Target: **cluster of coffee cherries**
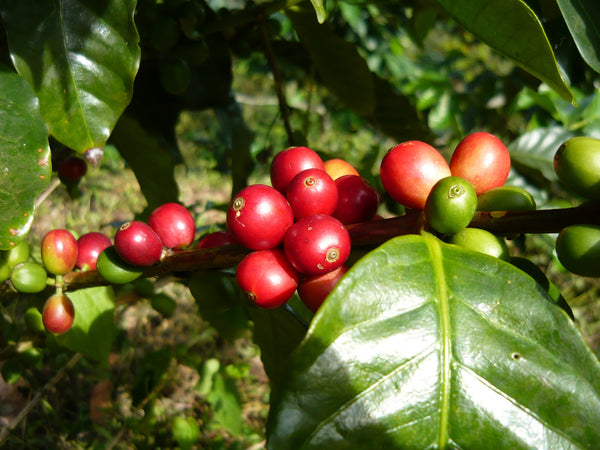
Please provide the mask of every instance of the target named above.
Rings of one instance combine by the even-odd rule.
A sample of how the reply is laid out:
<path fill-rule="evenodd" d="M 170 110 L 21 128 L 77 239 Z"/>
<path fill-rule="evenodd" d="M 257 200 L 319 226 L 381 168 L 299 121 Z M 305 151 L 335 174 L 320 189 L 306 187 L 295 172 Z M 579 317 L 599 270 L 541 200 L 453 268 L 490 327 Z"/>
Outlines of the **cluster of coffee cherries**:
<path fill-rule="evenodd" d="M 194 218 L 187 208 L 177 203 L 166 203 L 153 210 L 146 222 L 137 220 L 129 221 L 120 226 L 112 240 L 103 233 L 95 231 L 83 234 L 77 238 L 68 230 L 60 228 L 50 230 L 42 238 L 40 251 L 41 263 L 31 259 L 29 245 L 24 242 L 1 254 L 2 262 L 0 269 L 1 281 L 10 280 L 11 287 L 19 293 L 39 293 L 45 290 L 49 284 L 54 286 L 55 292 L 46 300 L 41 314 L 44 327 L 47 331 L 58 335 L 66 332 L 73 326 L 75 311 L 72 301 L 63 290 L 63 280 L 65 275 L 74 270 L 88 271 L 95 270 L 110 284 L 123 284 L 131 282 L 140 277 L 146 268 L 158 262 L 167 250 L 177 251 L 189 247 L 194 240 L 196 228 Z"/>
<path fill-rule="evenodd" d="M 436 148 L 422 141 L 408 141 L 392 147 L 383 158 L 380 168 L 382 185 L 392 198 L 406 207 L 407 211 L 424 211 L 425 226 L 446 241 L 504 259 L 509 259 L 508 249 L 504 240 L 483 229 L 469 227 L 477 211 L 500 211 L 533 210 L 536 206 L 533 196 L 523 188 L 506 185 L 511 165 L 510 154 L 501 140 L 494 135 L 486 132 L 475 132 L 464 137 L 455 148 L 448 162 Z"/>
<path fill-rule="evenodd" d="M 219 236 L 229 235 L 232 241 L 252 250 L 239 264 L 236 270 L 237 284 L 255 305 L 265 308 L 275 308 L 287 302 L 296 291 L 309 309 L 315 311 L 348 268 L 345 264 L 351 253 L 351 241 L 347 225 L 372 220 L 377 213 L 380 201 L 377 191 L 346 161 L 339 159 L 323 160 L 315 151 L 307 147 L 296 146 L 277 153 L 270 164 L 270 184 L 252 184 L 236 194 L 227 211 L 227 232 L 220 232 Z"/>

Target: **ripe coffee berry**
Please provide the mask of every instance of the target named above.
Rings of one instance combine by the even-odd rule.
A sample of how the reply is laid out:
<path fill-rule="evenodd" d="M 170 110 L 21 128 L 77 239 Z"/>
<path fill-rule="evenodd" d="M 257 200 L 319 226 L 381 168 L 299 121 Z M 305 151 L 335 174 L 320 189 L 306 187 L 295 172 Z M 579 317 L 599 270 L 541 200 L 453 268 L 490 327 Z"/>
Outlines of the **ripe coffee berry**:
<path fill-rule="evenodd" d="M 76 264 L 78 255 L 78 248 L 77 241 L 70 231 L 63 229 L 53 229 L 44 236 L 41 243 L 41 254 L 42 260 L 47 272 L 56 275 L 63 275 L 73 270 Z"/>
<path fill-rule="evenodd" d="M 166 203 L 156 208 L 150 215 L 147 222 L 150 227 L 157 233 L 162 242 L 163 246 L 176 250 L 179 250 L 190 245 L 194 239 L 195 235 L 195 222 L 191 213 L 183 206 L 177 203 Z"/>
<path fill-rule="evenodd" d="M 284 238 L 284 251 L 289 261 L 296 270 L 305 275 L 318 275 L 334 270 L 346 262 L 350 254 L 351 248 L 351 241 L 348 231 L 340 221 L 331 216 L 325 215 L 314 215 L 303 218 L 290 227 Z"/>
<path fill-rule="evenodd" d="M 306 147 L 291 147 L 276 154 L 272 161 L 270 169 L 270 174 L 272 186 L 283 194 L 287 192 L 288 187 L 293 178 L 300 172 L 307 169 L 314 168 L 325 170 L 324 163 L 317 153 L 311 149 Z"/>
<path fill-rule="evenodd" d="M 121 226 L 115 235 L 114 242 L 114 247 L 121 258 L 130 264 L 137 266 L 149 266 L 154 264 L 160 260 L 163 250 L 163 246 L 159 236 L 148 224 L 140 221 L 130 221 Z"/>
<path fill-rule="evenodd" d="M 236 279 L 239 286 L 253 304 L 263 308 L 276 308 L 288 301 L 294 293 L 298 285 L 299 276 L 280 249 L 259 250 L 248 254 L 239 264 L 236 270 Z"/>
<path fill-rule="evenodd" d="M 77 156 L 71 155 L 64 159 L 59 163 L 57 171 L 59 176 L 62 180 L 75 181 L 79 181 L 87 172 L 87 165 L 86 161 L 81 158 Z"/>
<path fill-rule="evenodd" d="M 317 275 L 301 279 L 297 289 L 299 297 L 306 307 L 314 313 L 317 311 L 325 299 L 337 284 L 343 276 L 349 269 L 347 265 L 343 265 L 334 270 L 321 275 Z"/>
<path fill-rule="evenodd" d="M 332 215 L 346 225 L 368 221 L 374 218 L 377 212 L 379 204 L 379 196 L 375 189 L 365 180 L 361 177 L 356 175 L 346 175 L 335 180 L 338 191 L 338 202 L 335 210 Z"/>
<path fill-rule="evenodd" d="M 100 253 L 106 248 L 112 245 L 110 238 L 99 232 L 90 232 L 80 236 L 77 240 L 78 254 L 76 264 L 77 267 L 83 270 L 96 270 L 97 260 Z"/>
<path fill-rule="evenodd" d="M 511 162 L 509 152 L 500 139 L 490 133 L 482 132 L 477 132 L 466 136 L 458 145 L 451 156 L 450 167 L 452 175 L 466 179 L 473 187 L 478 195 L 489 190 L 503 185 L 506 181 L 510 171 Z"/>
<path fill-rule="evenodd" d="M 338 202 L 338 189 L 335 182 L 325 171 L 318 169 L 307 169 L 299 173 L 291 182 L 288 188 L 287 195 L 288 202 L 292 208 L 295 220 L 311 215 L 318 214 L 324 214 L 331 215 L 334 211 Z"/>
<path fill-rule="evenodd" d="M 231 233 L 224 231 L 215 231 L 204 236 L 198 243 L 197 247 L 198 249 L 205 248 L 209 248 L 220 247 L 220 246 L 236 244 L 237 242 Z"/>
<path fill-rule="evenodd" d="M 423 210 L 430 191 L 434 184 L 441 179 L 451 175 L 449 165 L 440 153 L 433 147 L 423 142 L 417 141 L 409 141 L 400 144 L 390 149 L 383 159 L 380 168 L 381 180 L 384 188 L 394 200 L 408 208 L 419 210 Z"/>
<path fill-rule="evenodd" d="M 42 319 L 45 329 L 52 334 L 60 335 L 65 333 L 70 330 L 74 322 L 75 312 L 73 303 L 67 296 L 61 293 L 56 293 L 47 299 L 44 305 L 42 313 Z"/>
<path fill-rule="evenodd" d="M 260 184 L 255 184 L 242 189 L 234 198 L 228 210 L 226 219 L 228 230 L 240 244 L 250 249 L 259 250 L 274 248 L 281 244 L 286 231 L 292 224 L 294 220 L 293 211 L 286 198 L 278 191 L 272 187 Z"/>

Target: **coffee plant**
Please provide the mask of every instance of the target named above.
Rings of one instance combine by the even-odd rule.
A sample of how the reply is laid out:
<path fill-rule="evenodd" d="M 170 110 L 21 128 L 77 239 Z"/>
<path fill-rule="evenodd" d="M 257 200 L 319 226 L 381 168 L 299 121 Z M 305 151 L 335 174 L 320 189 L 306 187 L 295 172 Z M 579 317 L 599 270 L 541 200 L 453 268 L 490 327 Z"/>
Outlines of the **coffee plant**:
<path fill-rule="evenodd" d="M 582 331 L 558 281 L 574 279 L 591 290 L 600 274 L 600 6 L 594 0 L 416 1 L 411 2 L 295 0 L 238 1 L 184 0 L 3 0 L 0 4 L 0 179 L 0 361 L 3 379 L 32 393 L 25 407 L 0 430 L 0 443 L 20 449 L 37 444 L 24 419 L 37 408 L 53 409 L 46 397 L 63 377 L 88 367 L 101 367 L 108 374 L 115 354 L 126 346 L 117 315 L 142 297 L 165 320 L 175 313 L 178 300 L 155 289 L 168 284 L 191 293 L 199 314 L 224 341 L 233 341 L 249 329 L 269 382 L 269 412 L 254 448 L 285 449 L 339 448 L 594 449 L 600 441 L 600 361 Z M 111 180 L 110 158 L 118 158 L 132 172 L 146 203 L 129 217 L 113 218 L 110 236 L 98 229 L 58 227 L 36 237 L 42 204 L 61 186 L 75 202 L 92 172 Z M 130 397 L 147 427 L 133 447 L 229 448 L 206 439 L 204 422 L 180 413 L 169 417 L 167 431 L 155 428 L 164 414 L 154 400 L 168 380 L 172 360 L 188 360 L 198 336 L 183 336 L 186 345 L 155 349 L 130 374 L 133 379 Z M 207 159 L 228 178 L 226 203 L 206 206 L 223 214 L 208 227 L 199 226 L 197 205 L 184 204 L 177 181 L 184 164 L 180 128 L 182 116 L 211 110 L 219 128 L 194 156 Z M 90 399 L 88 429 L 103 429 L 96 434 L 66 427 L 58 445 L 114 447 L 123 436 L 107 418 L 131 427 L 135 418 L 121 416 L 110 400 L 121 392 L 106 378 L 80 394 Z M 194 390 L 214 406 L 214 418 L 235 434 L 241 434 L 239 399 L 217 359 L 193 362 L 199 381 Z M 274 97 L 276 113 L 268 118 L 244 114 L 241 69 L 246 82 Z M 50 376 L 49 363 L 61 358 L 58 371 Z"/>

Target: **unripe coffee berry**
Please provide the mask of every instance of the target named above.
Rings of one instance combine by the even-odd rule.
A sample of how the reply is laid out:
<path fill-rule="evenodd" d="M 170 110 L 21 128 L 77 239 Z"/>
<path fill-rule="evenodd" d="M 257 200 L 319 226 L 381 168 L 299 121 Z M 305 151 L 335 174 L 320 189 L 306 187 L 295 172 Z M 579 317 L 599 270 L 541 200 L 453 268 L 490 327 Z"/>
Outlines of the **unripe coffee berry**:
<path fill-rule="evenodd" d="M 73 303 L 67 296 L 62 293 L 55 293 L 46 300 L 42 313 L 42 319 L 45 329 L 52 334 L 60 335 L 65 333 L 70 330 L 74 322 L 75 312 Z"/>
<path fill-rule="evenodd" d="M 78 250 L 77 240 L 70 231 L 63 229 L 53 229 L 44 236 L 41 243 L 41 254 L 42 260 L 47 272 L 56 275 L 63 275 L 73 270 L 77 262 Z"/>

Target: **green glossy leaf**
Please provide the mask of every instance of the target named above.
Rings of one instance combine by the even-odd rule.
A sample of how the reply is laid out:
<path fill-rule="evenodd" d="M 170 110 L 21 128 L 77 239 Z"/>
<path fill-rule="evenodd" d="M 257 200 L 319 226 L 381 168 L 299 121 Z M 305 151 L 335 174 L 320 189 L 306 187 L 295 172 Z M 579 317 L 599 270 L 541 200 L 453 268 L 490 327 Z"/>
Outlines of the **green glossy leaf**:
<path fill-rule="evenodd" d="M 454 19 L 483 42 L 506 57 L 510 58 L 521 67 L 547 84 L 560 94 L 566 100 L 573 102 L 573 94 L 561 74 L 549 41 L 539 20 L 535 14 L 527 4 L 520 0 L 493 0 L 482 2 L 477 2 L 469 0 L 435 0 Z"/>
<path fill-rule="evenodd" d="M 556 0 L 569 30 L 582 57 L 595 71 L 600 72 L 600 4 L 595 0 Z"/>
<path fill-rule="evenodd" d="M 178 201 L 179 191 L 174 176 L 174 161 L 167 149 L 163 147 L 160 140 L 143 128 L 137 120 L 124 114 L 115 127 L 110 141 L 115 145 L 134 173 L 142 191 L 148 203 L 147 210 L 150 211 L 165 203 Z"/>
<path fill-rule="evenodd" d="M 47 129 L 40 115 L 38 101 L 29 85 L 15 73 L 4 66 L 0 66 L 0 229 L 0 250 L 8 250 L 21 242 L 30 229 L 34 216 L 36 198 L 49 184 L 51 176 L 51 163 Z"/>
<path fill-rule="evenodd" d="M 96 147 L 103 147 L 119 117 L 131 99 L 133 88 L 133 81 L 139 65 L 140 57 L 138 38 L 133 19 L 136 0 L 5 0 L 0 7 L 8 37 L 9 48 L 13 62 L 18 72 L 30 83 L 39 99 L 41 112 L 51 134 L 62 143 L 79 152 Z"/>
<path fill-rule="evenodd" d="M 429 234 L 396 237 L 375 250 L 354 265 L 318 311 L 303 342 L 294 353 L 277 391 L 273 393 L 267 433 L 269 449 L 426 448 L 505 449 L 536 448 L 594 448 L 600 440 L 600 365 L 571 320 L 530 276 L 498 259 L 447 244 Z"/>
<path fill-rule="evenodd" d="M 304 3 L 297 7 L 287 10 L 286 14 L 289 18 L 302 43 L 307 50 L 313 63 L 327 88 L 345 104 L 357 114 L 364 116 L 372 114 L 375 108 L 375 97 L 373 77 L 366 62 L 357 51 L 356 47 L 335 34 L 331 27 L 327 24 L 319 24 L 312 9 Z"/>
<path fill-rule="evenodd" d="M 509 144 L 508 147 L 513 164 L 521 165 L 533 171 L 537 171 L 546 179 L 553 182 L 557 179 L 553 164 L 554 156 L 560 145 L 575 134 L 571 131 L 565 128 L 559 127 L 549 127 L 547 128 L 538 128 L 522 135 L 517 139 Z"/>
<path fill-rule="evenodd" d="M 73 326 L 67 333 L 56 337 L 59 344 L 74 351 L 80 352 L 86 357 L 97 361 L 104 365 L 108 364 L 108 358 L 116 333 L 114 314 L 114 293 L 112 287 L 100 286 L 67 293 L 74 305 L 75 313 L 75 318 Z"/>

